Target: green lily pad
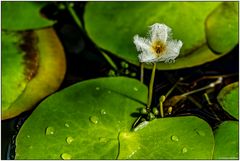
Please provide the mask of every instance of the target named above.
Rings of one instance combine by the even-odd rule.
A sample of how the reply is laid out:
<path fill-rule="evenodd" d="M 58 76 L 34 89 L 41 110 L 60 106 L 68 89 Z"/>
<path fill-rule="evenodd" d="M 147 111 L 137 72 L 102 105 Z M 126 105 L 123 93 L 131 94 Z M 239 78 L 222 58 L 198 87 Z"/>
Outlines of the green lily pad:
<path fill-rule="evenodd" d="M 217 97 L 218 101 L 224 110 L 228 112 L 229 114 L 238 119 L 239 117 L 239 104 L 238 106 L 239 98 L 239 86 L 238 82 L 237 82 L 230 84 L 224 87 L 220 92 Z"/>
<path fill-rule="evenodd" d="M 215 145 L 213 159 L 239 159 L 239 141 L 238 136 L 239 138 L 238 122 L 236 121 L 225 121 L 216 129 L 214 133 L 215 139 Z"/>
<path fill-rule="evenodd" d="M 120 154 L 118 159 L 176 159 L 211 159 L 213 152 L 214 141 L 210 126 L 204 121 L 198 118 L 193 116 L 183 117 L 170 118 L 158 119 L 151 121 L 148 125 L 143 128 L 141 127 L 135 132 L 128 133 L 124 133 L 120 135 Z"/>
<path fill-rule="evenodd" d="M 223 2 L 222 4 L 211 13 L 207 19 L 206 24 L 206 31 L 207 41 L 209 45 L 212 50 L 218 53 L 225 53 L 231 51 L 235 45 L 236 46 L 238 43 L 238 18 L 239 20 L 238 13 L 239 15 L 238 8 L 238 2 Z"/>
<path fill-rule="evenodd" d="M 40 11 L 43 6 L 46 5 L 46 2 L 3 2 L 2 4 L 1 2 L 2 12 L 2 29 L 11 30 L 21 30 L 36 29 L 51 26 L 55 23 L 54 21 L 46 19 L 43 15 L 41 15 Z"/>
<path fill-rule="evenodd" d="M 14 117 L 25 111 L 30 109 L 39 101 L 43 98 L 57 90 L 63 80 L 66 68 L 64 51 L 58 38 L 56 34 L 52 28 L 47 28 L 33 31 L 31 30 L 18 32 L 8 31 L 2 31 L 2 101 L 2 119 L 6 119 Z"/>
<path fill-rule="evenodd" d="M 133 64 L 140 65 L 137 57 L 138 53 L 134 44 L 133 43 L 133 36 L 137 34 L 145 37 L 148 30 L 148 27 L 155 23 L 163 23 L 172 28 L 173 34 L 173 39 L 178 39 L 183 41 L 183 46 L 181 50 L 179 58 L 176 59 L 176 63 L 170 64 L 158 63 L 157 69 L 174 69 L 190 67 L 199 65 L 216 59 L 223 55 L 217 55 L 212 52 L 207 45 L 207 41 L 205 37 L 205 23 L 206 19 L 222 2 L 120 2 L 91 2 L 86 5 L 84 17 L 85 27 L 89 36 L 96 44 L 100 48 L 107 50 L 121 58 L 122 58 Z M 152 68 L 149 64 L 146 68 Z"/>
<path fill-rule="evenodd" d="M 37 107 L 29 118 L 23 125 L 17 137 L 16 146 L 16 159 L 122 159 L 135 158 L 139 159 L 146 158 L 150 158 L 161 159 L 161 153 L 163 157 L 176 158 L 211 158 L 213 149 L 213 135 L 211 129 L 207 123 L 196 117 L 185 117 L 160 119 L 150 122 L 145 128 L 141 125 L 136 128 L 135 131 L 131 131 L 131 127 L 136 119 L 130 114 L 138 112 L 139 108 L 144 107 L 147 100 L 147 87 L 134 79 L 122 77 L 116 77 L 112 78 L 102 78 L 90 80 L 78 83 L 61 91 L 54 94 L 46 99 Z M 135 151 L 144 151 L 144 147 L 150 150 L 155 146 L 152 153 L 138 153 Z M 179 140 L 170 137 L 174 134 Z M 152 144 L 156 142 L 160 145 Z M 151 143 L 147 142 L 154 141 Z"/>

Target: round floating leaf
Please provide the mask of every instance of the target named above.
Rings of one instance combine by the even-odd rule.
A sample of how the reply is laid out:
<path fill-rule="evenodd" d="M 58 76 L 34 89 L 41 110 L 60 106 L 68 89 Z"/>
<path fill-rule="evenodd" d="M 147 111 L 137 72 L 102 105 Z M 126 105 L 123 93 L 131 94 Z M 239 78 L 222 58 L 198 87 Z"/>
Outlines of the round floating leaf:
<path fill-rule="evenodd" d="M 14 117 L 21 113 L 30 109 L 40 100 L 53 92 L 58 88 L 62 81 L 65 73 L 65 67 L 66 69 L 64 52 L 60 42 L 57 37 L 56 34 L 52 28 L 41 29 L 41 30 L 17 32 L 2 32 L 3 37 L 2 42 L 3 46 L 2 51 L 2 67 L 3 71 L 2 76 L 3 80 L 2 85 L 2 119 L 6 119 Z"/>
<path fill-rule="evenodd" d="M 223 2 L 220 6 L 215 9 L 208 17 L 206 23 L 206 31 L 207 41 L 209 45 L 212 50 L 218 53 L 225 53 L 231 51 L 238 43 L 238 18 L 239 20 L 238 13 L 238 2 Z"/>
<path fill-rule="evenodd" d="M 146 102 L 147 95 L 147 88 L 137 80 L 125 78 L 103 78 L 79 83 L 49 97 L 40 104 L 24 124 L 17 138 L 16 159 L 61 159 L 63 153 L 70 154 L 72 159 L 115 159 L 118 152 L 118 133 L 122 130 L 129 130 L 134 121 L 130 114 L 137 111 L 138 107 L 144 107 L 143 102 Z M 69 144 L 67 142 L 67 137 L 72 137 L 73 141 Z M 50 134 L 52 130 L 54 134 Z"/>
<path fill-rule="evenodd" d="M 239 86 L 238 82 L 236 82 L 231 84 L 230 84 L 224 87 L 219 93 L 217 98 L 223 109 L 229 113 L 229 114 L 238 119 L 239 117 L 239 104 L 238 106 L 239 98 Z"/>
<path fill-rule="evenodd" d="M 41 28 L 49 26 L 52 26 L 54 23 L 54 21 L 46 19 L 43 15 L 41 15 L 40 11 L 43 6 L 46 5 L 46 2 L 4 2 L 1 4 L 2 10 L 2 29 L 11 30 L 24 30 Z"/>
<path fill-rule="evenodd" d="M 239 131 L 238 122 L 236 121 L 225 121 L 216 129 L 214 133 L 215 139 L 215 145 L 213 159 L 239 159 L 239 147 L 238 149 L 239 143 Z"/>
<path fill-rule="evenodd" d="M 193 116 L 188 117 L 181 117 L 158 119 L 149 122 L 146 127 L 146 121 L 144 127 L 141 127 L 141 123 L 139 129 L 134 132 L 126 133 L 121 133 L 120 138 L 120 154 L 118 159 L 162 159 L 160 160 L 169 159 L 210 159 L 212 158 L 214 142 L 213 135 L 210 127 L 205 121 Z"/>
<path fill-rule="evenodd" d="M 133 133 L 130 130 L 136 118 L 132 117 L 133 113 L 138 112 L 139 108 L 143 108 L 147 100 L 147 87 L 142 84 L 137 80 L 123 77 L 116 77 L 114 78 L 101 78 L 82 82 L 74 85 L 54 94 L 43 101 L 35 110 L 22 127 L 17 137 L 16 148 L 16 159 L 122 159 L 135 158 L 139 159 L 146 158 L 151 158 L 160 159 L 160 152 L 164 157 L 175 158 L 211 158 L 213 147 L 213 135 L 210 128 L 207 123 L 196 117 L 191 117 L 171 118 L 152 121 L 146 127 L 138 126 Z M 155 145 L 153 153 L 145 153 L 140 154 L 134 151 L 138 150 L 142 152 L 146 149 L 153 149 Z M 171 140 L 171 135 L 175 135 L 179 141 L 175 142 Z M 158 148 L 161 146 L 152 143 L 156 143 L 166 147 L 166 149 Z M 146 141 L 153 141 L 151 144 Z M 178 156 L 174 152 L 179 152 Z"/>
<path fill-rule="evenodd" d="M 173 34 L 173 39 L 178 39 L 183 41 L 183 46 L 179 58 L 176 59 L 176 63 L 170 64 L 158 63 L 157 69 L 174 69 L 190 67 L 203 64 L 203 63 L 211 61 L 220 57 L 220 56 L 213 53 L 208 47 L 206 43 L 205 32 L 205 23 L 207 16 L 222 2 L 120 2 L 91 2 L 86 5 L 84 17 L 85 27 L 87 32 L 90 37 L 99 47 L 109 51 L 133 64 L 140 64 L 137 57 L 138 53 L 134 44 L 133 43 L 133 36 L 137 34 L 145 37 L 148 30 L 148 27 L 155 23 L 163 23 L 172 28 Z M 149 64 L 147 67 L 151 67 Z"/>

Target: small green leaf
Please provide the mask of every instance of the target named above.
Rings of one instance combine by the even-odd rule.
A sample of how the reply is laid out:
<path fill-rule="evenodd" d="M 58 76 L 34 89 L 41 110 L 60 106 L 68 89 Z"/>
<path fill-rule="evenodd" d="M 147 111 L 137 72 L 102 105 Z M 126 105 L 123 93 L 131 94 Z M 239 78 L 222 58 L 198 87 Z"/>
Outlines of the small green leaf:
<path fill-rule="evenodd" d="M 54 21 L 46 19 L 42 14 L 41 16 L 40 9 L 47 3 L 45 2 L 3 2 L 1 3 L 2 11 L 2 29 L 11 30 L 21 30 L 36 29 L 51 26 L 54 24 Z"/>
<path fill-rule="evenodd" d="M 238 124 L 240 124 L 236 121 L 225 121 L 214 131 L 215 141 L 215 145 L 213 159 L 239 159 L 239 128 Z"/>
<path fill-rule="evenodd" d="M 214 10 L 208 17 L 206 21 L 206 31 L 207 41 L 210 47 L 213 51 L 221 54 L 224 53 L 231 51 L 238 43 L 238 19 L 239 21 L 238 13 L 239 15 L 238 8 L 238 2 L 224 2 Z"/>
<path fill-rule="evenodd" d="M 163 23 L 172 28 L 173 35 L 173 39 L 181 40 L 183 44 L 180 54 L 175 63 L 171 64 L 158 63 L 157 68 L 160 69 L 176 69 L 190 67 L 200 65 L 204 63 L 209 62 L 218 58 L 223 55 L 216 55 L 208 48 L 207 43 L 205 29 L 205 22 L 208 15 L 219 6 L 222 2 L 120 2 L 91 2 L 86 5 L 84 17 L 85 27 L 89 36 L 99 47 L 109 51 L 119 57 L 124 59 L 133 64 L 139 65 L 139 61 L 137 55 L 139 54 L 136 49 L 135 45 L 133 43 L 133 36 L 137 34 L 141 36 L 146 36 L 149 27 L 155 23 Z M 147 68 L 151 68 L 151 65 L 146 65 Z M 226 34 L 224 38 L 227 39 Z"/>
<path fill-rule="evenodd" d="M 230 84 L 224 87 L 220 92 L 217 97 L 218 101 L 224 110 L 228 112 L 231 115 L 237 119 L 239 118 L 239 103 L 238 105 L 239 99 L 239 83 L 237 82 Z"/>

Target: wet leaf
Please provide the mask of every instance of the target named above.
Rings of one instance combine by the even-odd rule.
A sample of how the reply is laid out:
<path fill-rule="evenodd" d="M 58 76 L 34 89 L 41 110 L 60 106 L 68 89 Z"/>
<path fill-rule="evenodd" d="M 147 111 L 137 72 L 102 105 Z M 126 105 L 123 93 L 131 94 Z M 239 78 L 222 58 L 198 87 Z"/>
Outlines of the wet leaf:
<path fill-rule="evenodd" d="M 238 119 L 239 117 L 239 104 L 238 106 L 239 98 L 239 83 L 237 82 L 230 84 L 224 87 L 220 92 L 217 97 L 218 101 L 224 110 L 228 112 L 229 114 Z"/>
<path fill-rule="evenodd" d="M 137 80 L 123 77 L 116 77 L 112 78 L 102 78 L 90 80 L 78 83 L 50 96 L 41 103 L 23 125 L 17 137 L 16 150 L 16 159 L 62 159 L 66 158 L 77 159 L 126 159 L 131 158 L 140 159 L 183 158 L 201 158 L 210 159 L 212 155 L 213 145 L 213 135 L 211 129 L 207 123 L 196 117 L 188 117 L 170 118 L 155 120 L 146 126 L 138 127 L 137 131 L 131 131 L 131 127 L 136 119 L 130 115 L 144 107 L 147 100 L 147 87 Z M 172 135 L 177 136 L 172 142 Z"/>
<path fill-rule="evenodd" d="M 2 41 L 2 67 L 3 71 L 2 76 L 2 119 L 6 119 L 14 117 L 25 111 L 30 109 L 39 101 L 46 96 L 54 92 L 58 88 L 62 81 L 65 73 L 65 67 L 66 69 L 64 52 L 60 42 L 52 28 L 40 29 L 42 30 L 15 32 L 6 32 L 2 31 L 3 38 Z"/>
<path fill-rule="evenodd" d="M 221 54 L 224 53 L 231 51 L 238 43 L 238 19 L 239 21 L 238 13 L 239 15 L 238 8 L 238 2 L 224 2 L 214 10 L 208 17 L 206 21 L 206 31 L 207 41 L 211 49 L 216 52 Z"/>
<path fill-rule="evenodd" d="M 239 130 L 238 122 L 236 121 L 226 121 L 219 125 L 219 127 L 215 130 L 214 134 L 215 138 L 215 145 L 213 159 L 239 159 L 239 132 L 238 134 Z"/>
<path fill-rule="evenodd" d="M 54 21 L 46 19 L 40 12 L 41 8 L 45 5 L 46 5 L 46 2 L 3 2 L 2 4 L 1 2 L 2 12 L 2 29 L 11 30 L 20 30 L 37 29 L 45 27 L 52 26 L 54 23 Z"/>
<path fill-rule="evenodd" d="M 178 39 L 183 41 L 183 46 L 179 57 L 174 64 L 170 64 L 158 63 L 158 69 L 176 69 L 196 66 L 219 58 L 220 56 L 213 53 L 208 47 L 206 43 L 205 32 L 205 21 L 209 14 L 219 6 L 220 2 L 120 2 L 91 2 L 87 4 L 84 17 L 86 30 L 91 39 L 100 47 L 111 52 L 119 57 L 124 59 L 131 63 L 138 65 L 139 62 L 137 57 L 138 53 L 133 43 L 133 36 L 137 34 L 141 36 L 145 36 L 148 30 L 148 27 L 155 23 L 163 23 L 172 28 L 173 34 L 173 39 Z M 153 66 L 149 65 L 146 67 L 150 68 Z"/>
<path fill-rule="evenodd" d="M 125 133 L 121 133 L 120 138 L 120 154 L 118 159 L 162 159 L 160 160 L 169 159 L 211 159 L 214 142 L 213 135 L 210 126 L 204 121 L 196 117 L 191 116 L 189 117 L 178 117 L 172 118 L 156 119 L 152 121 L 146 126 L 143 128 L 141 128 L 135 132 Z"/>
<path fill-rule="evenodd" d="M 135 119 L 130 116 L 131 112 L 136 112 L 139 107 L 145 107 L 142 103 L 146 102 L 147 94 L 147 88 L 136 80 L 120 77 L 122 78 L 105 78 L 87 81 L 82 82 L 69 87 L 64 90 L 49 97 L 40 104 L 24 124 L 17 138 L 17 147 L 16 152 L 20 155 L 15 157 L 18 159 L 61 159 L 61 154 L 66 153 L 70 154 L 72 159 L 115 159 L 118 152 L 118 134 L 120 131 L 130 129 Z M 45 132 L 48 127 L 54 128 L 54 134 L 46 136 Z M 70 136 L 75 140 L 71 144 L 67 145 L 66 138 Z M 30 135 L 31 139 L 27 139 L 26 135 Z M 31 149 L 22 147 L 29 147 L 32 146 Z"/>

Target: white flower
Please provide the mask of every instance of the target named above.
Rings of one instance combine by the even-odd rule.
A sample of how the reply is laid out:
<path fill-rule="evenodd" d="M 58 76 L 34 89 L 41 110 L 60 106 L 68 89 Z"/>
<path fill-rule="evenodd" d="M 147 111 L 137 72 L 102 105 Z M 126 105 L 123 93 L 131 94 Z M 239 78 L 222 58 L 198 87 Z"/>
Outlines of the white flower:
<path fill-rule="evenodd" d="M 171 28 L 170 28 L 164 24 L 155 23 L 154 25 L 150 26 L 150 30 L 149 32 L 150 38 L 148 39 L 140 37 L 137 35 L 134 36 L 134 44 L 135 44 L 138 51 L 141 52 L 138 56 L 140 62 L 147 62 L 145 63 L 158 62 L 163 61 L 167 63 L 170 62 L 174 62 L 176 57 L 180 54 L 180 50 L 183 44 L 182 41 L 178 40 L 172 40 L 170 36 L 171 36 Z"/>

